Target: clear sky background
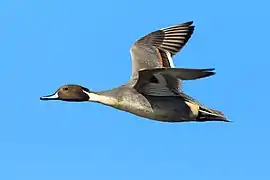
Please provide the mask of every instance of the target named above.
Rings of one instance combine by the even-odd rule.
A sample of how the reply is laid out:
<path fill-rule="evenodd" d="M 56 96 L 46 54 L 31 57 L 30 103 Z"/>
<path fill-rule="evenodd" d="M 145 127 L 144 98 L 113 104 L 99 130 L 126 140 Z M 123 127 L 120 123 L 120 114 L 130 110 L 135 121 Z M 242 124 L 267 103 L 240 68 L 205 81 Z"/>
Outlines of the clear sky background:
<path fill-rule="evenodd" d="M 270 64 L 269 47 L 270 17 L 268 0 L 246 1 L 213 1 L 145 0 L 127 1 L 122 0 L 94 1 L 80 0 L 76 1 L 52 0 L 41 1 L 27 0 L 0 1 L 0 51 L 1 67 L 0 76 L 1 80 L 0 147 L 0 180 L 84 180 L 88 179 L 103 180 L 226 180 L 242 179 L 249 180 L 270 180 L 270 173 L 269 90 Z M 40 96 L 51 94 L 62 84 L 71 83 L 80 84 L 97 91 L 111 88 L 126 82 L 131 75 L 131 59 L 128 50 L 137 39 L 150 32 L 171 25 L 191 20 L 195 21 L 195 31 L 188 44 L 174 59 L 176 67 L 203 68 L 215 67 L 217 74 L 213 77 L 195 81 L 184 82 L 184 91 L 206 105 L 223 111 L 234 123 L 186 123 L 170 124 L 153 121 L 95 103 L 44 102 L 39 100 Z"/>

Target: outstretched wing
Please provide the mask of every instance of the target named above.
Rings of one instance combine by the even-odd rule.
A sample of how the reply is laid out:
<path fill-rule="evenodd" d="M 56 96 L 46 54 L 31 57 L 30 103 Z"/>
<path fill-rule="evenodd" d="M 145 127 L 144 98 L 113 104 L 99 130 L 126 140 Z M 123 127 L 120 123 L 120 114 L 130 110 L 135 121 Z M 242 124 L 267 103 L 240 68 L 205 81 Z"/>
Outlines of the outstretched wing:
<path fill-rule="evenodd" d="M 144 69 L 149 69 L 163 67 L 174 67 L 172 58 L 175 54 L 181 50 L 188 41 L 193 33 L 194 29 L 193 22 L 192 21 L 172 26 L 161 29 L 148 34 L 135 42 L 130 51 L 132 59 L 132 78 L 137 77 L 138 75 L 138 71 Z M 180 83 L 179 79 L 175 78 L 168 77 L 167 80 L 171 87 L 178 90 Z"/>

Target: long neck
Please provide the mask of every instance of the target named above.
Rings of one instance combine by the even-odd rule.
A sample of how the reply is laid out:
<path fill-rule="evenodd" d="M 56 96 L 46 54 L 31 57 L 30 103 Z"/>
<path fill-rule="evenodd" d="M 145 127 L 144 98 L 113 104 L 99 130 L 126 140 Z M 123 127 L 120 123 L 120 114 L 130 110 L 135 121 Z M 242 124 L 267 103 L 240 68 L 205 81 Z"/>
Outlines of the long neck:
<path fill-rule="evenodd" d="M 113 106 L 117 104 L 118 103 L 116 98 L 112 96 L 110 92 L 111 92 L 110 90 L 108 91 L 96 92 L 90 91 L 92 92 L 87 92 L 88 96 L 90 97 L 89 101 L 94 102 L 96 102 L 111 106 Z"/>

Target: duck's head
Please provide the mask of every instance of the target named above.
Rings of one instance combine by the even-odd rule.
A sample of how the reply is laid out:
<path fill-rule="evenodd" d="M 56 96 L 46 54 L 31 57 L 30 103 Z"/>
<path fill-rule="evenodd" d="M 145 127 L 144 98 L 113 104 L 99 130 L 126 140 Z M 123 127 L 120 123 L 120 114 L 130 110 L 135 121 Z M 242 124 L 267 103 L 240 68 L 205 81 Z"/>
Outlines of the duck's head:
<path fill-rule="evenodd" d="M 92 92 L 88 89 L 82 86 L 78 85 L 65 85 L 61 87 L 54 93 L 54 94 L 46 96 L 40 97 L 40 100 L 54 100 L 71 101 L 79 102 L 84 101 L 89 101 L 90 99 L 90 95 Z"/>

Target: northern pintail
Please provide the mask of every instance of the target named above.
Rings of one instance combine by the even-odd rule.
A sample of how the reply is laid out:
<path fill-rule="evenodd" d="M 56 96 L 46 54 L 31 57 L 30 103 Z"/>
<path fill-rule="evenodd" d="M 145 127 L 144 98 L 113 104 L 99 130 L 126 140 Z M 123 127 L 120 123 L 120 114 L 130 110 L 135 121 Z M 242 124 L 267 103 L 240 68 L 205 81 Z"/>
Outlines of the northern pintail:
<path fill-rule="evenodd" d="M 76 102 L 85 101 L 98 102 L 142 117 L 165 122 L 182 122 L 195 121 L 199 122 L 212 121 L 220 121 L 229 122 L 222 112 L 207 107 L 201 104 L 196 100 L 184 93 L 181 85 L 183 80 L 193 80 L 211 76 L 215 74 L 214 68 L 202 69 L 174 68 L 172 57 L 183 48 L 190 38 L 194 30 L 193 21 L 180 24 L 160 29 L 146 35 L 135 42 L 130 49 L 132 60 L 132 72 L 130 80 L 125 84 L 110 90 L 99 92 L 95 92 L 79 85 L 68 84 L 61 87 L 52 95 L 41 97 L 40 100 L 58 100 Z"/>

